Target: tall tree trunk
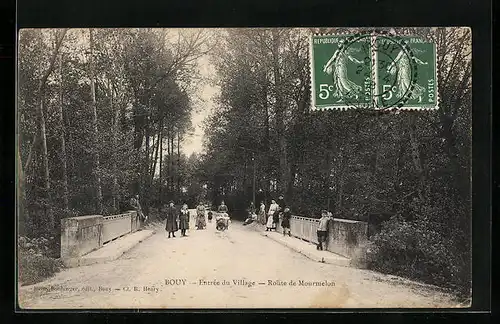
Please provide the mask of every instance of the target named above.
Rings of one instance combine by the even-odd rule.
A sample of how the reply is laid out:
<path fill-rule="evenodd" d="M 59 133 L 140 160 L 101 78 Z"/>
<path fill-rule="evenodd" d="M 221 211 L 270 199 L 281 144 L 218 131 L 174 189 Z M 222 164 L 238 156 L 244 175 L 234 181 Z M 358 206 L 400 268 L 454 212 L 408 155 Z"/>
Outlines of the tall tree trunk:
<path fill-rule="evenodd" d="M 46 200 L 44 208 L 48 226 L 53 230 L 55 223 L 53 216 L 51 203 L 52 203 L 51 195 L 50 176 L 48 157 L 47 141 L 46 136 L 46 129 L 44 109 L 44 101 L 43 94 L 39 106 L 40 130 L 40 134 L 42 141 L 42 155 L 43 159 L 44 181 L 44 195 Z M 45 88 L 42 85 L 41 88 Z M 41 90 L 42 92 L 45 90 Z"/>
<path fill-rule="evenodd" d="M 173 126 L 171 126 L 170 137 L 170 145 L 171 151 L 169 155 L 170 155 L 171 168 L 170 177 L 170 190 L 172 194 L 175 198 L 175 189 L 174 176 L 175 172 L 174 153 L 174 137 L 175 135 L 173 130 Z"/>
<path fill-rule="evenodd" d="M 119 204 L 120 198 L 119 198 L 118 175 L 117 161 L 118 157 L 118 138 L 120 115 L 120 110 L 114 107 L 114 94 L 115 88 L 113 82 L 111 85 L 110 107 L 112 112 L 114 112 L 113 125 L 113 134 L 112 141 L 113 149 L 112 147 L 113 157 L 112 161 L 113 177 L 113 205 L 114 213 L 119 213 Z"/>
<path fill-rule="evenodd" d="M 36 157 L 34 160 L 34 153 L 33 153 L 36 149 L 36 144 L 38 143 L 39 135 L 35 134 L 29 150 L 28 156 L 24 166 L 23 167 L 21 158 L 20 149 L 20 138 L 18 137 L 17 147 L 18 161 L 19 173 L 18 171 L 19 181 L 18 189 L 19 205 L 19 216 L 20 234 L 24 234 L 26 229 L 29 229 L 24 226 L 30 222 L 29 213 L 29 209 L 27 208 L 26 193 L 26 174 L 29 170 L 33 160 L 36 165 Z"/>
<path fill-rule="evenodd" d="M 160 139 L 159 148 L 160 152 L 159 171 L 159 200 L 158 198 L 159 204 L 159 208 L 161 209 L 163 205 L 163 196 L 162 192 L 163 186 L 163 169 L 162 171 L 163 165 L 162 163 L 163 161 L 163 115 L 160 120 L 160 124 L 159 141 Z"/>
<path fill-rule="evenodd" d="M 338 213 L 342 212 L 343 204 L 343 196 L 345 180 L 346 167 L 344 163 L 343 153 L 341 153 L 340 160 L 340 166 L 341 166 L 339 183 L 337 199 L 337 205 L 336 212 Z"/>
<path fill-rule="evenodd" d="M 36 149 L 36 145 L 38 142 L 39 135 L 37 134 L 36 133 L 31 144 L 27 159 L 23 168 L 23 172 L 28 172 L 30 165 L 31 167 L 31 162 L 33 159 L 33 151 L 37 150 Z"/>
<path fill-rule="evenodd" d="M 265 114 L 264 118 L 265 135 L 264 133 L 265 141 L 264 139 L 266 153 L 265 157 L 266 177 L 266 187 L 265 191 L 267 194 L 270 190 L 271 186 L 272 171 L 271 158 L 272 151 L 271 153 L 270 132 L 270 121 L 269 123 L 270 118 L 269 105 L 267 97 L 268 95 L 268 87 L 267 78 L 264 74 L 265 79 L 266 77 L 263 94 L 264 98 L 264 108 Z"/>
<path fill-rule="evenodd" d="M 402 161 L 404 156 L 406 144 L 405 143 L 407 140 L 405 135 L 403 131 L 400 135 L 400 139 L 398 144 L 398 148 L 395 162 L 393 179 L 394 187 L 394 195 L 395 199 L 394 200 L 400 197 L 401 189 L 401 173 Z"/>
<path fill-rule="evenodd" d="M 59 64 L 60 70 L 60 99 L 59 112 L 60 131 L 61 153 L 62 168 L 63 188 L 63 197 L 64 209 L 67 213 L 69 209 L 69 192 L 68 188 L 67 165 L 66 147 L 65 138 L 65 127 L 63 111 L 63 82 L 62 65 L 63 61 L 62 59 L 62 55 L 60 55 L 60 60 Z"/>
<path fill-rule="evenodd" d="M 279 190 L 283 193 L 287 190 L 287 179 L 288 167 L 286 155 L 286 150 L 284 118 L 284 107 L 283 96 L 281 92 L 281 75 L 279 58 L 280 38 L 276 29 L 272 29 L 272 33 L 273 51 L 272 49 L 273 63 L 273 73 L 274 73 L 276 104 L 275 108 L 276 116 L 276 127 L 278 140 L 279 156 Z"/>
<path fill-rule="evenodd" d="M 143 202 L 143 206 L 142 206 L 144 210 L 146 215 L 149 215 L 149 206 L 150 184 L 149 170 L 150 146 L 150 123 L 149 112 L 151 111 L 150 106 L 150 98 L 148 101 L 148 114 L 146 115 L 145 136 L 146 137 L 145 157 L 143 175 L 144 190 L 143 197 L 141 197 Z"/>
<path fill-rule="evenodd" d="M 40 137 L 42 141 L 42 154 L 44 178 L 44 188 L 45 194 L 44 194 L 46 201 L 44 206 L 45 210 L 46 221 L 50 230 L 55 229 L 55 222 L 51 204 L 52 204 L 51 194 L 50 177 L 46 132 L 45 115 L 45 109 L 44 105 L 45 101 L 45 91 L 46 83 L 50 75 L 53 71 L 55 62 L 67 30 L 68 29 L 63 29 L 60 35 L 56 35 L 56 42 L 55 47 L 49 62 L 49 66 L 40 80 L 38 88 L 38 111 L 40 127 Z"/>
<path fill-rule="evenodd" d="M 176 173 L 177 177 L 177 193 L 179 197 L 181 193 L 180 182 L 181 184 L 180 165 L 180 132 L 181 131 L 177 130 L 177 171 Z"/>
<path fill-rule="evenodd" d="M 411 152 L 412 158 L 417 175 L 419 179 L 418 192 L 419 197 L 422 203 L 425 199 L 426 194 L 425 189 L 425 178 L 424 171 L 421 160 L 420 155 L 419 144 L 415 134 L 416 117 L 412 114 L 409 118 L 410 123 L 409 127 L 410 139 L 410 145 L 412 150 Z"/>
<path fill-rule="evenodd" d="M 159 150 L 161 138 L 160 129 L 158 129 L 158 133 L 156 142 L 153 144 L 153 148 L 154 152 L 152 152 L 152 160 L 151 165 L 150 180 L 151 184 L 153 182 L 156 171 L 157 162 L 159 153 Z"/>
<path fill-rule="evenodd" d="M 19 202 L 18 205 L 18 217 L 19 235 L 25 235 L 26 230 L 27 226 L 26 225 L 29 221 L 29 217 L 27 212 L 26 203 L 25 178 L 24 174 L 19 146 L 20 142 L 19 136 L 18 138 L 16 148 L 17 153 L 18 179 L 18 189 L 17 198 Z"/>
<path fill-rule="evenodd" d="M 167 173 L 166 177 L 167 181 L 167 194 L 170 199 L 171 191 L 171 143 L 170 138 L 171 134 L 170 129 L 170 122 L 169 120 L 167 127 L 167 136 L 166 141 L 167 139 Z"/>
<path fill-rule="evenodd" d="M 93 62 L 93 48 L 94 44 L 93 35 L 93 30 L 89 28 L 90 52 L 90 78 L 92 105 L 92 109 L 93 117 L 92 115 L 93 137 L 94 161 L 94 169 L 93 169 L 95 185 L 96 195 L 96 208 L 97 214 L 103 214 L 102 197 L 102 193 L 100 171 L 100 161 L 98 145 L 98 129 L 97 108 L 95 82 L 95 78 Z"/>

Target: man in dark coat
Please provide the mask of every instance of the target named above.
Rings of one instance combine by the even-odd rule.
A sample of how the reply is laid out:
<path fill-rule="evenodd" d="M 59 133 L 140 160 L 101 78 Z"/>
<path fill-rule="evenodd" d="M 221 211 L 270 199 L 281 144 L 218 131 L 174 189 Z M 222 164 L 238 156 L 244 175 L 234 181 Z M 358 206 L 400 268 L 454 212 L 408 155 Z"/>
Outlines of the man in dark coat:
<path fill-rule="evenodd" d="M 289 208 L 287 207 L 285 207 L 282 218 L 282 223 L 281 223 L 283 230 L 283 235 L 284 237 L 287 233 L 291 238 L 290 225 L 291 213 Z"/>
<path fill-rule="evenodd" d="M 279 223 L 279 219 L 281 218 L 283 213 L 286 206 L 286 204 L 283 196 L 281 194 L 278 199 L 277 203 L 279 207 L 278 211 L 275 214 L 273 218 L 276 225 L 276 230 L 278 230 Z"/>
<path fill-rule="evenodd" d="M 166 210 L 166 226 L 165 228 L 168 233 L 168 237 L 169 239 L 172 234 L 172 237 L 175 237 L 175 233 L 178 229 L 177 220 L 178 216 L 178 212 L 176 208 L 174 206 L 174 202 L 170 200 L 169 206 Z"/>
<path fill-rule="evenodd" d="M 286 208 L 286 204 L 283 196 L 281 194 L 278 199 L 277 204 L 278 204 L 280 208 L 280 212 L 284 212 L 285 206 Z"/>

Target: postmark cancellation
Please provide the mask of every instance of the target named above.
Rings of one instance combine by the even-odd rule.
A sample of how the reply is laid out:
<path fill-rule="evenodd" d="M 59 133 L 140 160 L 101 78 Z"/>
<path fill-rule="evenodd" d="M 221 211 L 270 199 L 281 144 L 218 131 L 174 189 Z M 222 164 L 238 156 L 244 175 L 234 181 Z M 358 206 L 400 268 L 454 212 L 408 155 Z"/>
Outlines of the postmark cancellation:
<path fill-rule="evenodd" d="M 356 34 L 318 34 L 312 35 L 310 40 L 311 102 L 311 110 L 348 109 L 379 110 L 436 110 L 439 106 L 436 59 L 436 47 L 434 43 L 421 37 L 413 35 L 401 35 L 379 31 L 369 31 Z"/>

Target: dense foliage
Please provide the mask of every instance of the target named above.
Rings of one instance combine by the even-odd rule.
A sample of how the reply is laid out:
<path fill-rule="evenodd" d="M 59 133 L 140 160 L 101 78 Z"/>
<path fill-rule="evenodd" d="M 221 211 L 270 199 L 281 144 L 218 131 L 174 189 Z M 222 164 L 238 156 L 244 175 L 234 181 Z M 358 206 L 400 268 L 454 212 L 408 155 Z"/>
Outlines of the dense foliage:
<path fill-rule="evenodd" d="M 308 43 L 311 32 L 331 32 L 336 30 L 280 29 L 230 30 L 221 35 L 219 50 L 212 58 L 219 74 L 215 82 L 221 89 L 217 109 L 207 124 L 206 154 L 203 161 L 204 176 L 212 181 L 215 200 L 235 196 L 236 209 L 244 209 L 252 199 L 255 158 L 257 204 L 263 199 L 268 207 L 271 199 L 282 193 L 295 214 L 316 217 L 321 209 L 328 208 L 339 217 L 369 221 L 377 229 L 383 221 L 388 221 L 374 240 L 377 246 L 375 260 L 371 265 L 384 271 L 400 273 L 420 278 L 431 277 L 433 282 L 441 284 L 448 281 L 468 287 L 470 278 L 470 206 L 471 96 L 471 35 L 468 29 L 420 28 L 395 31 L 415 34 L 436 42 L 440 106 L 439 110 L 426 112 L 365 113 L 356 110 L 310 112 L 310 85 Z"/>
<path fill-rule="evenodd" d="M 198 100 L 187 93 L 195 92 L 198 80 L 197 60 L 208 50 L 207 35 L 203 30 L 101 29 L 28 30 L 20 31 L 19 46 L 18 118 L 19 230 L 21 235 L 36 237 L 46 234 L 58 237 L 60 218 L 78 215 L 93 214 L 107 215 L 130 209 L 129 201 L 132 195 L 139 194 L 143 208 L 147 214 L 151 204 L 160 205 L 171 199 L 180 199 L 186 176 L 182 179 L 188 158 L 179 152 L 183 137 L 191 130 L 191 113 Z"/>
<path fill-rule="evenodd" d="M 49 237 L 43 236 L 31 239 L 27 237 L 21 236 L 18 241 L 18 248 L 17 250 L 19 262 L 18 270 L 19 278 L 19 282 L 23 285 L 33 284 L 41 281 L 51 276 L 64 267 L 60 259 L 54 258 L 53 247 L 56 244 L 54 236 Z"/>
<path fill-rule="evenodd" d="M 209 34 L 199 30 L 110 29 L 96 30 L 22 30 L 19 41 L 18 126 L 19 232 L 29 237 L 57 236 L 60 217 L 88 214 L 112 214 L 131 207 L 127 204 L 131 195 L 139 194 L 146 214 L 153 205 L 156 210 L 169 199 L 183 199 L 192 204 L 209 194 L 214 205 L 224 198 L 231 211 L 244 211 L 253 197 L 269 206 L 270 199 L 283 194 L 294 214 L 317 217 L 320 209 L 330 209 L 339 217 L 369 221 L 375 231 L 369 265 L 381 271 L 400 274 L 443 285 L 447 283 L 467 292 L 470 282 L 470 220 L 471 95 L 471 31 L 463 28 L 424 28 L 395 30 L 419 35 L 436 43 L 440 107 L 437 111 L 380 113 L 353 111 L 310 112 L 309 35 L 313 32 L 335 32 L 335 29 L 259 29 L 218 30 Z M 211 82 L 220 91 L 215 110 L 205 122 L 205 154 L 186 157 L 180 153 L 181 140 L 191 131 L 190 118 L 196 103 L 196 85 L 199 80 L 198 60 L 209 54 L 216 71 Z"/>

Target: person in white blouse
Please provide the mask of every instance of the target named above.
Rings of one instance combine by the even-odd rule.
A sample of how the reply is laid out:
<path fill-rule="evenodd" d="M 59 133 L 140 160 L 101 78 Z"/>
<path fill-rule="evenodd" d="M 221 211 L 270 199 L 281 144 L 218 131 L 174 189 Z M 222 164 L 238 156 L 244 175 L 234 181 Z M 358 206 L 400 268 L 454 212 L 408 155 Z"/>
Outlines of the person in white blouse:
<path fill-rule="evenodd" d="M 266 231 L 271 231 L 269 230 L 275 229 L 276 231 L 276 224 L 274 220 L 274 216 L 279 210 L 279 206 L 274 199 L 273 201 L 272 199 L 268 212 L 268 219 L 266 227 L 267 227 Z"/>
<path fill-rule="evenodd" d="M 262 225 L 266 224 L 266 210 L 265 212 L 266 207 L 263 201 L 262 203 L 261 201 L 260 205 L 258 218 Z"/>

